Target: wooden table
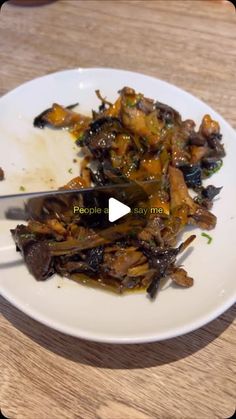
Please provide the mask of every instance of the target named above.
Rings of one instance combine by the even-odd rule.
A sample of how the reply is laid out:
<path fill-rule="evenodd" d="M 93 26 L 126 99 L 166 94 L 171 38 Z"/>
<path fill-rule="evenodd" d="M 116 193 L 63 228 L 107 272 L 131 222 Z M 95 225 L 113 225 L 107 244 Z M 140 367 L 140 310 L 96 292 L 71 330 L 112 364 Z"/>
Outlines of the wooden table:
<path fill-rule="evenodd" d="M 204 328 L 184 336 L 164 342 L 142 345 L 125 346 L 91 343 L 63 335 L 35 322 L 1 299 L 1 313 L 0 406 L 6 417 L 17 419 L 98 418 L 118 419 L 171 418 L 197 418 L 201 419 L 228 418 L 234 413 L 236 395 L 235 374 L 235 307 Z M 134 70 L 159 77 L 177 85 L 205 100 L 224 116 L 236 128 L 236 88 L 235 79 L 236 57 L 236 36 L 235 13 L 232 5 L 218 1 L 161 1 L 114 1 L 106 0 L 94 1 L 64 0 L 37 7 L 22 7 L 4 4 L 1 10 L 0 29 L 1 48 L 0 95 L 29 79 L 57 70 L 76 67 L 105 66 Z"/>

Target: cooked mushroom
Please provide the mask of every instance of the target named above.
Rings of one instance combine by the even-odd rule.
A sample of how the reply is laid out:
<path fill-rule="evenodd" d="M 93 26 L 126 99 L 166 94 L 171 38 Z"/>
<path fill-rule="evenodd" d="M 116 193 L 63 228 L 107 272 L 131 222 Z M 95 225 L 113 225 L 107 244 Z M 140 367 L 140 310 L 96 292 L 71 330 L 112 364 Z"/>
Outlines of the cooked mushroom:
<path fill-rule="evenodd" d="M 101 103 L 97 111 L 92 111 L 92 118 L 76 112 L 73 105 L 65 107 L 55 103 L 35 118 L 34 125 L 39 128 L 47 126 L 59 129 L 67 129 L 74 137 L 84 156 L 79 175 L 72 179 L 59 189 L 83 189 L 89 186 L 118 185 L 125 184 L 133 188 L 130 192 L 130 202 L 136 202 L 138 209 L 143 210 L 148 196 L 147 218 L 131 214 L 123 220 L 111 226 L 96 215 L 90 216 L 74 214 L 72 208 L 75 201 L 75 197 L 54 197 L 38 200 L 31 199 L 28 206 L 30 219 L 27 226 L 19 225 L 11 232 L 17 248 L 21 253 L 30 272 L 38 280 L 44 280 L 54 273 L 71 278 L 75 281 L 109 288 L 119 293 L 129 290 L 145 289 L 152 300 L 157 295 L 163 281 L 168 278 L 181 287 L 189 287 L 193 285 L 193 280 L 182 267 L 176 265 L 177 257 L 196 239 L 194 234 L 178 246 L 179 235 L 188 223 L 209 230 L 215 227 L 216 218 L 210 211 L 214 198 L 222 189 L 210 185 L 204 188 L 202 181 L 220 169 L 225 152 L 219 124 L 208 115 L 204 116 L 197 132 L 195 121 L 190 119 L 183 121 L 178 111 L 167 105 L 145 97 L 131 88 L 125 86 L 119 93 L 117 100 L 113 104 L 97 90 L 96 94 Z M 107 197 L 99 197 L 95 191 L 94 194 L 76 194 L 76 201 L 80 207 L 106 208 Z M 155 185 L 142 185 L 142 180 L 155 179 Z M 192 198 L 188 189 L 193 188 L 198 195 Z M 137 185 L 140 192 L 140 184 L 142 193 L 137 193 Z M 0 169 L 0 180 L 4 175 Z M 122 200 L 122 188 L 120 194 Z"/>

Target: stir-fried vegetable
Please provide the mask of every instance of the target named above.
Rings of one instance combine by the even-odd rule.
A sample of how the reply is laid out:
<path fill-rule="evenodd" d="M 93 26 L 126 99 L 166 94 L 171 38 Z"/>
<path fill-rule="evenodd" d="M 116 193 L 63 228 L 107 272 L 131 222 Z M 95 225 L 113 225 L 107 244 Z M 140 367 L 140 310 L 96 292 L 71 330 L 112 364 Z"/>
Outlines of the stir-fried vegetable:
<path fill-rule="evenodd" d="M 178 236 L 188 224 L 209 230 L 216 226 L 216 218 L 210 211 L 213 199 L 222 189 L 210 185 L 204 188 L 201 181 L 220 169 L 225 152 L 222 144 L 219 124 L 208 115 L 204 115 L 198 131 L 194 121 L 190 120 L 183 121 L 179 113 L 168 105 L 147 98 L 126 86 L 119 92 L 119 96 L 113 105 L 96 90 L 97 97 L 102 101 L 98 111 L 93 111 L 92 118 L 76 113 L 73 105 L 66 107 L 55 104 L 35 118 L 34 125 L 40 129 L 47 125 L 56 129 L 66 128 L 71 132 L 84 154 L 84 159 L 80 167 L 81 173 L 60 189 L 79 189 L 93 186 L 137 182 L 148 180 L 157 180 L 156 186 L 146 190 L 150 208 L 162 208 L 160 213 L 150 212 L 148 220 L 127 218 L 125 222 L 108 227 L 102 225 L 96 215 L 92 217 L 74 216 L 65 201 L 56 200 L 41 204 L 45 214 L 39 211 L 37 216 L 30 220 L 27 226 L 19 225 L 12 232 L 18 250 L 20 250 L 30 271 L 37 280 L 44 280 L 55 273 L 89 284 L 98 284 L 120 292 L 127 290 L 146 289 L 151 298 L 155 297 L 163 280 L 170 278 L 176 284 L 186 288 L 193 284 L 193 280 L 182 267 L 178 266 L 176 259 L 192 242 L 196 236 L 191 236 L 177 247 Z M 92 206 L 98 203 L 88 197 L 81 195 L 80 207 Z M 198 194 L 193 199 L 189 192 L 190 187 Z M 204 236 L 210 240 L 210 236 L 203 232 Z M 140 208 L 145 204 L 140 201 Z"/>

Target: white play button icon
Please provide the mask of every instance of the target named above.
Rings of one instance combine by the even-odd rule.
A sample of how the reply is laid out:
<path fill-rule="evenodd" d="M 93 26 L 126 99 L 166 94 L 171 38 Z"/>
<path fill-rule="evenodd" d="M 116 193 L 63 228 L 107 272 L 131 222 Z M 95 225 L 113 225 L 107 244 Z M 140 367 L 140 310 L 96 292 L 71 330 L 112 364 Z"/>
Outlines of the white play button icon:
<path fill-rule="evenodd" d="M 109 221 L 112 222 L 113 222 L 131 212 L 131 211 L 130 207 L 122 203 L 121 202 L 114 198 L 109 198 Z"/>

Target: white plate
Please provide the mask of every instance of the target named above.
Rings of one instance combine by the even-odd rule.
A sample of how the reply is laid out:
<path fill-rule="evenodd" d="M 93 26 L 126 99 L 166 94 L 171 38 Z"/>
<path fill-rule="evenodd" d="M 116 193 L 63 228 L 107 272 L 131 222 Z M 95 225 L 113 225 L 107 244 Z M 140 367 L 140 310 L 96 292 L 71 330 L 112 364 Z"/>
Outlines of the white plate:
<path fill-rule="evenodd" d="M 173 286 L 168 286 L 161 290 L 156 300 L 152 302 L 142 293 L 119 296 L 97 289 L 90 288 L 56 276 L 45 282 L 37 282 L 28 272 L 14 246 L 8 229 L 15 226 L 15 222 L 0 221 L 0 286 L 2 295 L 18 308 L 35 319 L 57 330 L 79 337 L 92 340 L 115 343 L 128 343 L 156 341 L 180 335 L 202 326 L 222 313 L 234 303 L 236 295 L 236 270 L 235 265 L 236 231 L 236 196 L 235 192 L 236 170 L 235 158 L 236 154 L 236 135 L 234 131 L 224 119 L 207 105 L 179 88 L 157 79 L 140 74 L 119 70 L 96 68 L 70 70 L 48 75 L 29 82 L 17 88 L 0 99 L 0 165 L 6 173 L 6 180 L 0 183 L 0 194 L 18 192 L 21 185 L 28 191 L 44 190 L 62 185 L 73 176 L 67 171 L 72 167 L 74 176 L 78 171 L 78 167 L 72 161 L 77 151 L 71 138 L 65 131 L 41 130 L 32 127 L 33 117 L 55 102 L 66 105 L 79 101 L 81 112 L 90 113 L 91 109 L 96 109 L 99 103 L 94 92 L 97 88 L 111 101 L 116 98 L 118 90 L 125 86 L 133 87 L 147 96 L 169 104 L 180 112 L 183 118 L 193 118 L 198 124 L 207 112 L 220 123 L 227 154 L 222 170 L 207 182 L 219 186 L 224 186 L 219 199 L 215 200 L 213 211 L 218 218 L 217 227 L 210 233 L 213 238 L 212 244 L 208 245 L 200 230 L 196 229 L 197 239 L 195 240 L 193 252 L 185 259 L 184 264 L 188 272 L 195 280 L 194 287 L 187 289 L 179 289 Z"/>

